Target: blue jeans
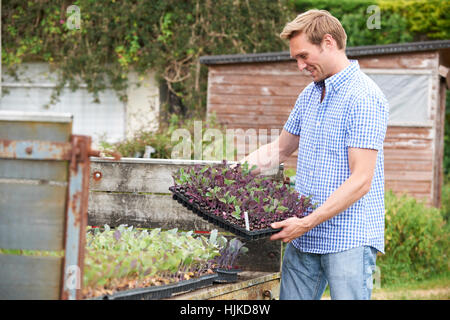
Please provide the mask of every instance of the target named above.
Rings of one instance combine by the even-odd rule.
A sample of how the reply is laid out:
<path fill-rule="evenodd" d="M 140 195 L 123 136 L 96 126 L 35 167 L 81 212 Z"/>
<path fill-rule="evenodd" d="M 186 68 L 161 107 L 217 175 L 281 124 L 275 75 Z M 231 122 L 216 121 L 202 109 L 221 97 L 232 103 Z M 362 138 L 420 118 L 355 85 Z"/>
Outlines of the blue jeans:
<path fill-rule="evenodd" d="M 336 253 L 322 254 L 304 253 L 299 250 L 289 243 L 286 247 L 283 259 L 280 289 L 280 300 L 317 300 L 321 298 L 327 285 L 329 283 L 331 299 L 360 300 L 370 300 L 373 284 L 372 274 L 375 270 L 376 256 L 377 250 L 369 246 L 359 247 Z"/>

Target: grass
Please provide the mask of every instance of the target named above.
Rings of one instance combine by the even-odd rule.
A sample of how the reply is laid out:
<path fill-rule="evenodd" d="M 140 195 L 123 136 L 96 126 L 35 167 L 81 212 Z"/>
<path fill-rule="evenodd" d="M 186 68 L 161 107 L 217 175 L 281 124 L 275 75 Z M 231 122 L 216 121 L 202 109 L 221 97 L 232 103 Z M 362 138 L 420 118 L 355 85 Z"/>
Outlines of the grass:
<path fill-rule="evenodd" d="M 392 285 L 387 285 L 380 288 L 374 288 L 372 295 L 372 300 L 450 300 L 450 272 L 441 275 L 437 275 L 433 278 L 421 281 L 414 281 L 399 283 Z M 329 287 L 327 287 L 322 298 L 324 300 L 330 299 Z"/>

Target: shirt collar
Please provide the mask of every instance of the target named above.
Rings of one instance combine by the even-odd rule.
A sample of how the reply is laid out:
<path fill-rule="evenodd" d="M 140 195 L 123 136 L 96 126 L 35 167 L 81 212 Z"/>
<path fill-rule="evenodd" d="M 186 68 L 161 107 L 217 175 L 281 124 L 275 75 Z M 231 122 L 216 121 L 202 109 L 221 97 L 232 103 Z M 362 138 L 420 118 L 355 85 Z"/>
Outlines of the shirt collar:
<path fill-rule="evenodd" d="M 350 60 L 349 59 L 350 63 L 346 68 L 326 79 L 318 82 L 315 82 L 316 87 L 322 89 L 325 83 L 326 88 L 330 88 L 330 86 L 336 91 L 349 79 L 358 71 L 360 70 L 359 64 L 357 60 Z"/>

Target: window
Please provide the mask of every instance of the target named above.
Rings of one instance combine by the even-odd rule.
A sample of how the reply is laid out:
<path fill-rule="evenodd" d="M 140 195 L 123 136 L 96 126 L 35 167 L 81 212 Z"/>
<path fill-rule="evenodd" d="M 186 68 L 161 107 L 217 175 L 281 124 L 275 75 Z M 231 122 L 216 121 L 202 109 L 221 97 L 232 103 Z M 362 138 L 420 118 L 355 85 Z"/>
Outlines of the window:
<path fill-rule="evenodd" d="M 380 88 L 386 96 L 389 102 L 390 111 L 389 120 L 389 125 L 407 125 L 430 126 L 431 124 L 429 113 L 430 107 L 430 96 L 432 76 L 431 71 L 425 70 L 385 70 L 367 69 L 363 70 Z"/>

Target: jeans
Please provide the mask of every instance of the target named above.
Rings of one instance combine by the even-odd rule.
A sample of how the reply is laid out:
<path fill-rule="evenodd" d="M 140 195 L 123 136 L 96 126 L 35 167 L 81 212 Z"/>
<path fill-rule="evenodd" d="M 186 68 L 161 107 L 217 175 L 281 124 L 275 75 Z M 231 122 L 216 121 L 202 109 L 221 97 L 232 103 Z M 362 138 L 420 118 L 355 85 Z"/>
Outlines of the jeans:
<path fill-rule="evenodd" d="M 336 253 L 322 254 L 304 253 L 299 250 L 289 243 L 286 247 L 283 259 L 280 289 L 280 300 L 320 300 L 327 285 L 329 283 L 331 299 L 360 300 L 370 300 L 372 291 L 373 283 L 372 274 L 375 270 L 376 256 L 377 250 L 369 246 L 363 246 Z"/>

